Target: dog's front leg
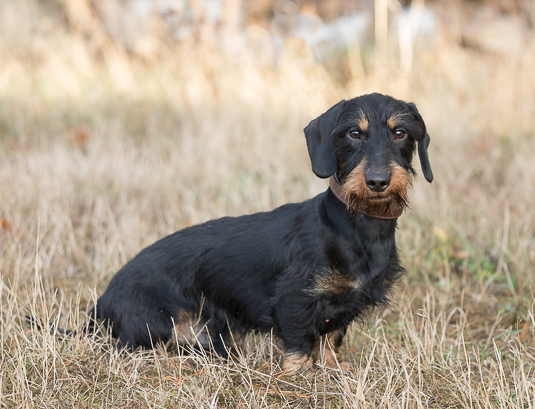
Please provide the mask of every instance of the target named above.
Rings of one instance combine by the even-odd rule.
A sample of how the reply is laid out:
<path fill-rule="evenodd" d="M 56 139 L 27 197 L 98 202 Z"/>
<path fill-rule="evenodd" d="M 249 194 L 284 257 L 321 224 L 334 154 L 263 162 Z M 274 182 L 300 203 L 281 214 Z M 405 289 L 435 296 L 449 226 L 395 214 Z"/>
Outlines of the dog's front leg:
<path fill-rule="evenodd" d="M 286 332 L 284 328 L 281 336 L 284 343 L 282 369 L 289 374 L 293 374 L 311 368 L 313 363 L 311 355 L 318 338 L 307 329 L 296 325 L 291 328 L 286 328 Z"/>
<path fill-rule="evenodd" d="M 283 358 L 282 369 L 289 374 L 293 374 L 302 371 L 311 367 L 313 362 L 311 357 L 313 349 L 319 338 L 319 334 L 315 326 L 315 320 L 314 307 L 308 303 L 303 303 L 304 299 L 303 294 L 300 295 L 295 293 L 279 300 L 276 309 L 276 321 L 278 324 L 278 336 L 283 340 Z"/>
<path fill-rule="evenodd" d="M 319 352 L 319 362 L 326 367 L 329 368 L 346 370 L 350 368 L 349 364 L 341 360 L 340 349 L 342 345 L 344 337 L 348 327 L 343 327 L 321 336 L 316 346 Z"/>
<path fill-rule="evenodd" d="M 285 352 L 283 358 L 282 368 L 285 373 L 290 374 L 294 374 L 303 371 L 312 367 L 312 359 L 310 354 L 305 354 L 297 352 Z"/>

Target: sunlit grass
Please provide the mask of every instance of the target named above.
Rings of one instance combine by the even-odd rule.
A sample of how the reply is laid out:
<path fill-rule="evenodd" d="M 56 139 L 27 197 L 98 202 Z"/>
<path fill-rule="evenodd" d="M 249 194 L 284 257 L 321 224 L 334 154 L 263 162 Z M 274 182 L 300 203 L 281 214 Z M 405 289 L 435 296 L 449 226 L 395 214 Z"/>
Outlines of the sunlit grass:
<path fill-rule="evenodd" d="M 294 407 L 411 407 L 535 408 L 535 321 L 534 317 L 535 213 L 534 125 L 535 49 L 529 42 L 522 53 L 503 58 L 459 47 L 452 32 L 443 32 L 436 47 L 416 55 L 410 76 L 402 76 L 396 64 L 354 75 L 344 88 L 334 83 L 325 69 L 313 62 L 302 42 L 289 43 L 274 64 L 246 48 L 232 55 L 214 40 L 162 47 L 158 61 L 150 63 L 129 56 L 119 49 L 100 56 L 80 37 L 58 32 L 53 43 L 44 41 L 31 57 L 5 52 L 0 67 L 0 319 L 1 337 L 0 407 Z M 153 352 L 119 353 L 105 333 L 69 338 L 31 328 L 23 319 L 28 312 L 66 328 L 76 328 L 116 271 L 143 247 L 180 228 L 218 217 L 268 210 L 285 203 L 304 200 L 326 189 L 326 183 L 312 175 L 302 128 L 338 100 L 377 90 L 416 103 L 431 135 L 430 157 L 435 179 L 430 186 L 420 175 L 411 194 L 411 207 L 400 219 L 397 242 L 408 274 L 394 290 L 392 308 L 374 312 L 362 326 L 355 325 L 345 340 L 343 356 L 354 368 L 346 373 L 322 368 L 293 377 L 281 374 L 278 344 L 267 334 L 250 334 L 246 355 L 226 362 L 199 353 L 181 354 L 160 346 Z"/>

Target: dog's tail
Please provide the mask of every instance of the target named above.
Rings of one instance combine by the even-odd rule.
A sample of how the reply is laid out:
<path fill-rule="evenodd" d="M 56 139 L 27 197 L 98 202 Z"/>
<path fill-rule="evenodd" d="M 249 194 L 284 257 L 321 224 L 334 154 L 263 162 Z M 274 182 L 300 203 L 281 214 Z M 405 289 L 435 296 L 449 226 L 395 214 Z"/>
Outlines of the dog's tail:
<path fill-rule="evenodd" d="M 52 333 L 56 333 L 61 335 L 65 337 L 73 337 L 80 333 L 91 333 L 95 331 L 96 325 L 96 307 L 94 307 L 87 313 L 87 318 L 82 326 L 79 330 L 63 329 L 49 323 L 48 325 L 41 319 L 37 317 L 30 315 L 26 315 L 26 321 L 34 328 L 40 330 L 47 329 Z"/>

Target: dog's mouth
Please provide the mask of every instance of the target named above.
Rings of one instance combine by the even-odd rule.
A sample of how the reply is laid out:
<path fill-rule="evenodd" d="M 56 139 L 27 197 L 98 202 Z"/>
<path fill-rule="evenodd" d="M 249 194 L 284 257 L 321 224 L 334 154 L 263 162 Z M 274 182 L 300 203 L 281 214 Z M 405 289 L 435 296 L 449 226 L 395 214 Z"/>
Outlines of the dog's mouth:
<path fill-rule="evenodd" d="M 392 200 L 392 196 L 388 194 L 380 193 L 373 193 L 368 199 L 369 202 L 378 202 L 376 203 L 383 202 L 388 202 Z"/>
<path fill-rule="evenodd" d="M 347 207 L 350 211 L 363 213 L 376 218 L 393 219 L 400 216 L 409 203 L 408 196 L 408 188 L 412 186 L 412 179 L 409 173 L 399 165 L 391 164 L 391 181 L 388 187 L 382 192 L 374 192 L 369 189 L 365 182 L 364 171 L 364 163 L 354 169 L 347 177 L 342 186 L 343 197 Z"/>
<path fill-rule="evenodd" d="M 392 219 L 399 217 L 402 213 L 407 204 L 406 202 L 402 201 L 395 197 L 391 196 L 380 198 L 370 198 L 366 201 L 364 201 L 359 198 L 354 198 L 350 196 L 347 200 L 347 205 L 350 210 L 359 212 L 375 218 Z"/>

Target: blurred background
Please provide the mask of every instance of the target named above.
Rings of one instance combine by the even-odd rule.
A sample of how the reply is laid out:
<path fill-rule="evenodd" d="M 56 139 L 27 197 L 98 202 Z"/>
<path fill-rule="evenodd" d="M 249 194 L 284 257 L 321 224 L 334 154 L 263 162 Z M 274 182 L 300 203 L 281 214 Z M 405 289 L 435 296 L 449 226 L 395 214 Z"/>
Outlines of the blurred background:
<path fill-rule="evenodd" d="M 419 177 L 412 193 L 413 207 L 402 220 L 401 244 L 408 253 L 432 254 L 437 245 L 448 244 L 446 265 L 492 281 L 502 279 L 509 292 L 521 291 L 533 283 L 535 172 L 533 164 L 535 93 L 535 0 L 432 1 L 362 0 L 291 1 L 241 0 L 0 0 L 0 168 L 1 272 L 10 276 L 20 261 L 33 265 L 37 230 L 41 228 L 42 252 L 42 273 L 56 280 L 85 278 L 88 283 L 105 285 L 113 272 L 145 245 L 177 229 L 212 218 L 268 210 L 289 201 L 301 201 L 325 189 L 326 183 L 312 175 L 301 128 L 339 100 L 377 91 L 417 103 L 431 136 L 430 157 L 436 175 L 432 186 Z M 438 280 L 448 281 L 448 268 L 439 274 Z"/>
<path fill-rule="evenodd" d="M 297 1 L 207 0 L 2 0 L 0 11 L 0 233 L 0 271 L 7 276 L 31 274 L 36 261 L 35 239 L 38 243 L 37 266 L 56 288 L 68 293 L 81 281 L 101 291 L 114 272 L 141 248 L 178 229 L 216 217 L 267 210 L 287 202 L 304 200 L 325 189 L 327 183 L 312 176 L 302 128 L 340 99 L 379 91 L 417 104 L 431 135 L 430 157 L 436 178 L 430 186 L 419 176 L 412 193 L 412 207 L 401 220 L 400 245 L 409 268 L 418 282 L 452 286 L 452 274 L 472 280 L 484 289 L 495 283 L 508 297 L 531 291 L 534 279 L 535 240 L 534 98 L 535 84 L 535 2 L 531 0 L 432 1 L 360 0 Z"/>
<path fill-rule="evenodd" d="M 533 407 L 535 248 L 535 0 L 253 0 L 0 0 L 0 310 L 2 349 L 1 393 L 30 400 L 33 392 L 65 399 L 50 376 L 69 379 L 72 396 L 78 396 L 79 381 L 91 378 L 68 368 L 72 361 L 83 367 L 99 344 L 58 343 L 43 335 L 27 336 L 29 328 L 20 318 L 30 311 L 72 329 L 84 318 L 78 314 L 94 302 L 117 270 L 138 251 L 166 234 L 213 218 L 269 210 L 284 203 L 302 201 L 325 190 L 328 183 L 313 176 L 302 129 L 337 101 L 376 91 L 417 104 L 431 137 L 429 155 L 435 178 L 429 185 L 422 176 L 417 158 L 414 165 L 419 174 L 410 193 L 411 206 L 400 219 L 397 240 L 407 274 L 393 296 L 394 305 L 370 317 L 370 338 L 357 330 L 348 334 L 348 349 L 361 360 L 369 343 L 388 339 L 376 349 L 419 364 L 411 383 L 402 385 L 405 374 L 385 375 L 386 379 L 401 379 L 399 388 L 414 387 L 421 396 L 444 396 L 443 402 L 457 402 L 454 407 L 469 407 L 473 398 L 488 403 L 497 389 L 502 407 Z M 65 372 L 43 372 L 51 355 L 65 364 Z M 431 376 L 440 375 L 431 392 L 419 373 L 421 361 Z M 470 384 L 469 362 L 477 362 L 480 390 Z M 443 391 L 443 378 L 458 386 L 456 396 Z M 397 366 L 387 362 L 377 373 L 396 374 Z M 241 399 L 233 386 L 228 393 L 235 407 Z M 34 369 L 23 363 L 39 352 Z M 269 361 L 270 349 L 256 348 L 266 354 L 259 362 Z M 374 385 L 365 396 L 383 393 Z M 161 399 L 175 396 L 171 385 Z M 158 379 L 149 364 L 147 379 Z M 94 373 L 108 372 L 105 361 Z M 392 383 L 392 403 L 399 395 Z"/>

